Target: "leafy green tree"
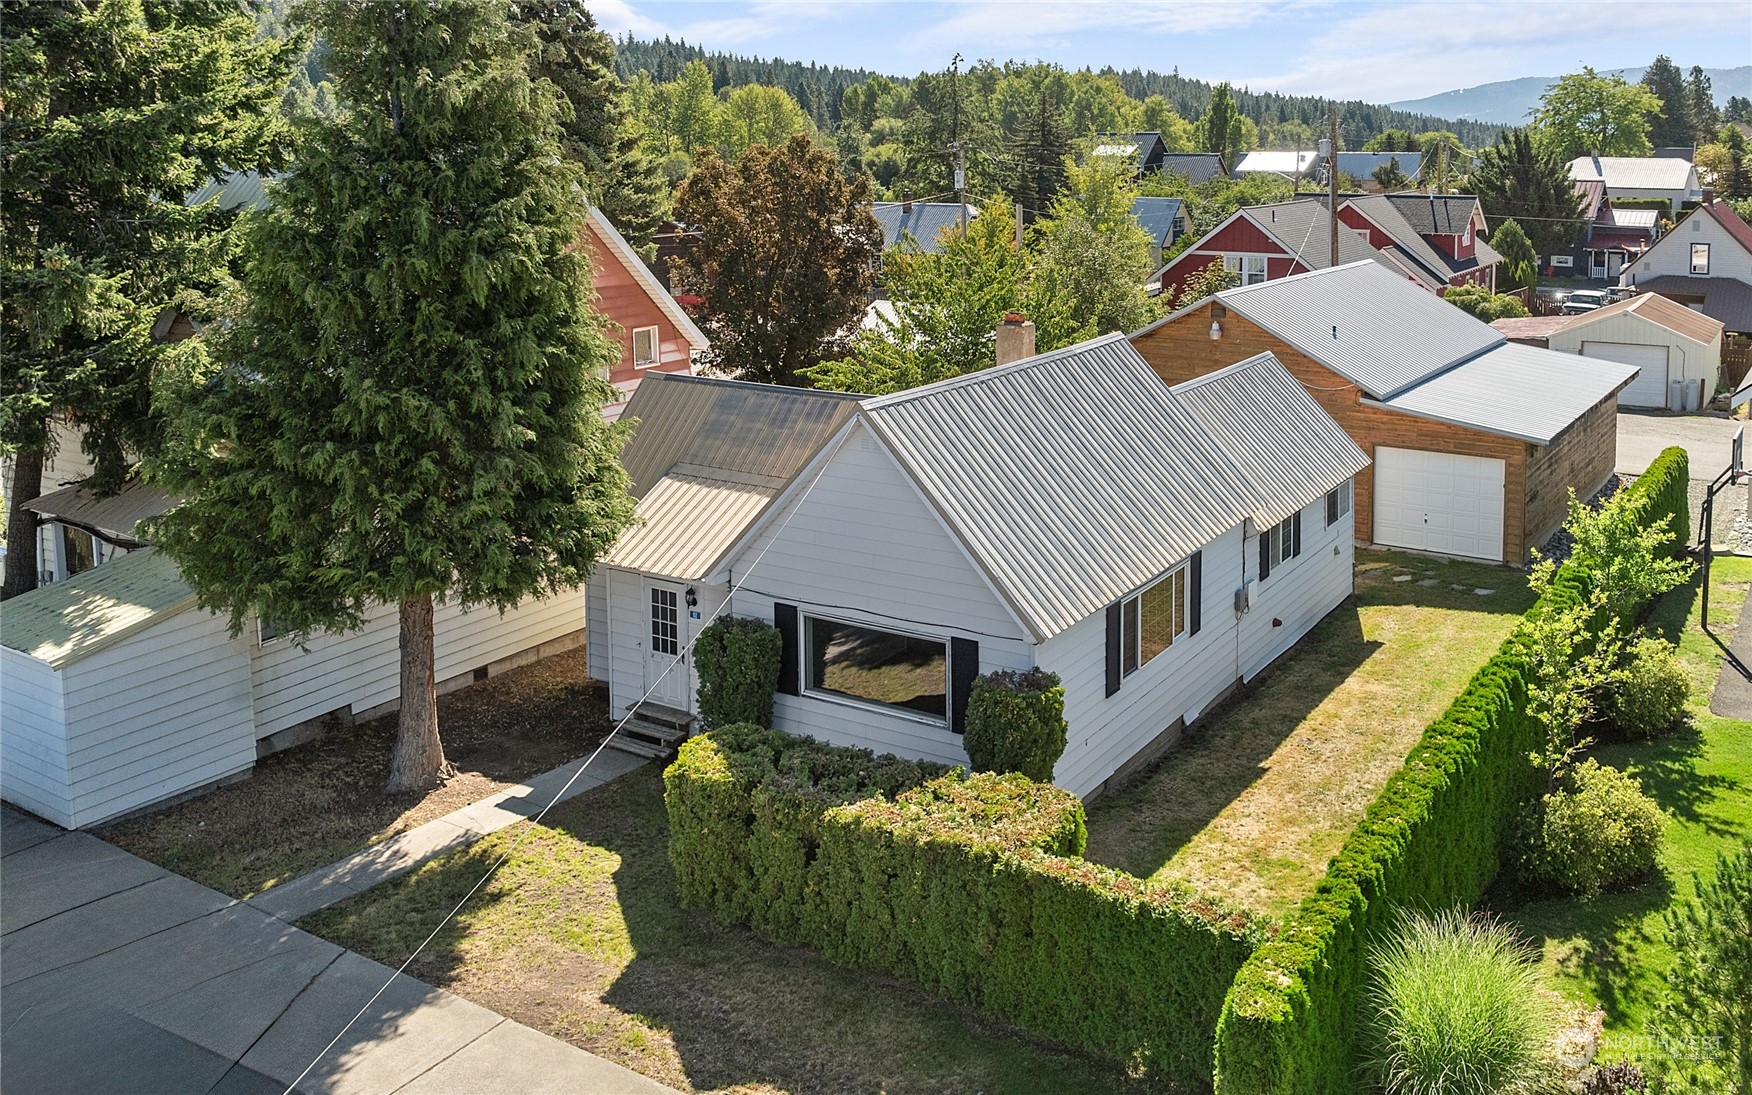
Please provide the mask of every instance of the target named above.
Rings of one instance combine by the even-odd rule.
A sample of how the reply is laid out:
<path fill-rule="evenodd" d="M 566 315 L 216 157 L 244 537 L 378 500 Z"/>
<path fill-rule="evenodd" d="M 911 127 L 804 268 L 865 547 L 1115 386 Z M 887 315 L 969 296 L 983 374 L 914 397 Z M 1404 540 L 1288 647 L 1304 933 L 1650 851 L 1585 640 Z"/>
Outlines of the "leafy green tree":
<path fill-rule="evenodd" d="M 1402 190 L 1410 181 L 1396 156 L 1380 165 L 1371 172 L 1371 179 L 1384 191 Z"/>
<path fill-rule="evenodd" d="M 567 158 L 583 167 L 588 194 L 610 221 L 635 244 L 645 244 L 668 211 L 670 193 L 662 172 L 640 142 L 637 128 L 629 124 L 628 91 L 614 71 L 615 55 L 612 39 L 600 30 L 581 0 L 515 0 L 511 7 L 512 18 L 533 28 L 539 41 L 531 59 L 533 76 L 551 81 L 565 100 L 561 125 L 561 146 Z"/>
<path fill-rule="evenodd" d="M 1490 237 L 1490 245 L 1503 257 L 1498 269 L 1499 284 L 1506 282 L 1506 287 L 1533 289 L 1537 283 L 1538 253 L 1525 232 L 1512 217 L 1500 222 Z"/>
<path fill-rule="evenodd" d="M 1215 88 L 1205 114 L 1196 125 L 1195 138 L 1200 150 L 1220 154 L 1225 167 L 1232 171 L 1238 163 L 1247 146 L 1243 119 L 1236 104 L 1230 85 L 1225 81 Z"/>
<path fill-rule="evenodd" d="M 1185 308 L 1219 292 L 1239 285 L 1239 277 L 1237 273 L 1228 269 L 1220 259 L 1213 259 L 1208 265 L 1186 278 L 1181 284 L 1179 292 L 1173 303 L 1175 310 Z"/>
<path fill-rule="evenodd" d="M 257 37 L 256 21 L 234 3 L 206 2 L 145 6 L 139 1 L 10 4 L 0 18 L 0 107 L 4 170 L 0 177 L 0 339 L 5 363 L 0 377 L 0 447 L 14 459 L 7 529 L 11 549 L 1 596 L 13 596 L 36 587 L 36 514 L 20 505 L 38 496 L 57 420 L 70 420 L 97 469 L 99 490 L 118 488 L 130 457 L 152 449 L 163 423 L 149 409 L 153 371 L 167 353 L 197 353 L 191 346 L 169 351 L 148 337 L 155 317 L 181 295 L 214 288 L 226 279 L 227 230 L 234 216 L 211 203 L 188 209 L 184 196 L 233 170 L 277 167 L 286 135 L 280 101 L 301 43 Z"/>
<path fill-rule="evenodd" d="M 1660 54 L 1646 70 L 1640 82 L 1659 102 L 1658 108 L 1646 113 L 1649 139 L 1654 146 L 1678 146 L 1692 143 L 1694 129 L 1690 115 L 1684 75 L 1666 54 Z"/>
<path fill-rule="evenodd" d="M 1193 124 L 1180 115 L 1162 95 L 1151 95 L 1142 100 L 1139 125 L 1140 131 L 1159 133 L 1168 152 L 1190 152 L 1196 150 Z"/>
<path fill-rule="evenodd" d="M 1449 288 L 1444 295 L 1445 300 L 1483 322 L 1491 322 L 1498 319 L 1527 317 L 1530 313 L 1526 306 L 1517 298 L 1510 295 L 1493 293 L 1487 286 L 1472 284 Z"/>
<path fill-rule="evenodd" d="M 1524 129 L 1502 134 L 1496 144 L 1481 150 L 1479 165 L 1468 183 L 1483 205 L 1494 216 L 1512 218 L 1519 223 L 1540 256 L 1566 251 L 1574 244 L 1583 226 L 1584 200 L 1570 180 L 1567 158 L 1559 151 L 1533 139 Z"/>
<path fill-rule="evenodd" d="M 795 134 L 813 134 L 814 126 L 796 101 L 781 88 L 752 84 L 736 88 L 724 102 L 719 112 L 717 125 L 719 153 L 733 161 L 753 146 L 781 147 Z"/>
<path fill-rule="evenodd" d="M 1534 119 L 1542 144 L 1564 161 L 1592 153 L 1604 156 L 1648 156 L 1651 152 L 1648 116 L 1664 109 L 1661 100 L 1644 86 L 1626 83 L 1620 76 L 1602 76 L 1586 65 L 1581 73 L 1567 74 L 1547 89 Z"/>
<path fill-rule="evenodd" d="M 1661 1027 L 1675 1037 L 1688 1038 L 1687 1053 L 1668 1055 L 1659 1061 L 1672 1090 L 1687 1095 L 1752 1092 L 1752 841 L 1745 841 L 1730 854 L 1719 854 L 1713 879 L 1693 876 L 1697 900 L 1675 902 L 1664 918 L 1675 959 L 1664 980 L 1669 995 L 1660 1008 Z"/>
<path fill-rule="evenodd" d="M 1418 139 L 1410 133 L 1404 130 L 1390 128 L 1376 135 L 1363 145 L 1362 151 L 1374 152 L 1416 151 L 1419 147 Z"/>
<path fill-rule="evenodd" d="M 1061 72 L 1042 64 L 1025 77 L 1006 77 L 995 90 L 991 106 L 1004 135 L 1004 149 L 1011 168 L 1002 187 L 1012 200 L 1028 210 L 1045 210 L 1065 186 L 1065 163 L 1071 152 L 1066 103 L 1071 88 Z"/>
<path fill-rule="evenodd" d="M 991 193 L 997 187 L 984 185 L 990 172 L 986 160 L 972 153 L 971 149 L 991 149 L 998 144 L 987 109 L 977 94 L 977 86 L 971 74 L 961 73 L 959 54 L 948 70 L 938 73 L 921 73 L 911 85 L 911 102 L 904 124 L 902 143 L 905 149 L 906 169 L 901 181 L 920 195 L 947 194 L 954 190 L 955 147 L 959 144 L 970 150 L 967 155 L 969 187 L 977 193 Z"/>
<path fill-rule="evenodd" d="M 1450 193 L 1454 182 L 1463 171 L 1463 166 L 1471 161 L 1473 155 L 1464 146 L 1457 135 L 1449 131 L 1427 131 L 1417 135 L 1418 148 L 1422 158 L 1421 176 L 1426 186 L 1434 193 Z"/>
<path fill-rule="evenodd" d="M 1692 66 L 1686 81 L 1686 110 L 1690 124 L 1690 139 L 1675 143 L 1700 145 L 1707 143 L 1715 137 L 1721 125 L 1720 112 L 1715 104 L 1711 80 L 1701 66 Z"/>
<path fill-rule="evenodd" d="M 252 614 L 295 631 L 356 629 L 376 605 L 396 605 L 400 620 L 400 711 L 387 791 L 428 788 L 447 770 L 435 716 L 433 599 L 506 610 L 525 598 L 575 589 L 633 516 L 617 453 L 623 434 L 599 415 L 613 391 L 599 376 L 619 355 L 592 306 L 578 170 L 560 156 L 559 91 L 530 77 L 529 36 L 512 27 L 503 4 L 463 0 L 309 0 L 299 11 L 328 43 L 332 78 L 353 109 L 304 133 L 295 166 L 273 192 L 269 211 L 246 222 L 248 302 L 219 338 L 221 358 L 236 365 L 186 388 L 188 448 L 158 463 L 156 478 L 190 500 L 161 520 L 153 539 L 175 558 L 206 608 L 229 613 L 234 631 Z"/>
<path fill-rule="evenodd" d="M 1038 260 L 1033 277 L 1039 291 L 1060 301 L 1079 330 L 1070 342 L 1115 331 L 1133 331 L 1156 317 L 1143 283 L 1152 271 L 1149 237 L 1130 212 L 1136 192 L 1130 184 L 1131 166 L 1096 157 L 1081 166 L 1070 165 L 1067 193 L 1054 202 L 1050 216 L 1035 226 Z"/>
<path fill-rule="evenodd" d="M 1743 172 L 1744 155 L 1726 144 L 1714 143 L 1698 147 L 1694 157 L 1701 184 L 1710 187 L 1721 197 L 1730 198 L 1737 196 L 1743 187 L 1741 176 Z"/>
<path fill-rule="evenodd" d="M 743 379 L 797 385 L 801 371 L 844 352 L 844 332 L 862 313 L 884 235 L 869 209 L 869 186 L 865 178 L 846 179 L 832 155 L 799 134 L 779 148 L 754 145 L 734 165 L 707 151 L 677 196 L 676 217 L 701 229 L 683 241 L 683 253 L 671 264 L 675 283 L 701 298 L 700 321 L 712 342 L 715 367 Z"/>

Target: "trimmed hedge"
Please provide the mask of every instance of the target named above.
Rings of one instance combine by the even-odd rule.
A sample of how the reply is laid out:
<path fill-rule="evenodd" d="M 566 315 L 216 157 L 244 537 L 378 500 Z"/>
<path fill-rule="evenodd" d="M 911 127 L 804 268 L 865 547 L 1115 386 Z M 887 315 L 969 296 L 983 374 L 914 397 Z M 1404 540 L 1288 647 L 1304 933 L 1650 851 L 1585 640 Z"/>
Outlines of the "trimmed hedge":
<path fill-rule="evenodd" d="M 1226 986 L 1264 933 L 1263 924 L 1178 887 L 1160 887 L 1080 859 L 1087 835 L 1081 802 L 1073 795 L 1015 774 L 965 774 L 736 725 L 689 740 L 665 775 L 672 850 L 684 904 L 751 926 L 779 942 L 809 946 L 842 965 L 896 975 L 1066 1045 L 1105 1056 L 1144 1074 L 1195 1088 L 1209 1087 L 1213 1037 Z"/>
<path fill-rule="evenodd" d="M 1543 792 L 1543 778 L 1527 756 L 1543 743 L 1543 730 L 1526 712 L 1530 671 L 1518 629 L 1423 736 L 1329 865 L 1326 877 L 1287 919 L 1277 939 L 1258 948 L 1229 989 L 1216 1036 L 1216 1087 L 1219 1095 L 1320 1095 L 1354 1088 L 1358 1055 L 1358 1022 L 1366 977 L 1366 949 L 1401 907 L 1436 908 L 1476 902 L 1493 880 L 1523 810 Z M 1668 522 L 1682 551 L 1688 537 L 1688 466 L 1684 449 L 1671 448 L 1628 488 L 1644 522 Z M 1528 616 L 1586 599 L 1590 576 L 1566 565 Z"/>
<path fill-rule="evenodd" d="M 1017 772 L 1042 783 L 1051 782 L 1055 766 L 1067 746 L 1068 729 L 1064 716 L 1064 690 L 1057 674 L 1035 668 L 1021 673 L 1005 669 L 975 678 L 967 708 L 964 744 L 976 772 Z"/>
<path fill-rule="evenodd" d="M 767 725 L 773 721 L 774 698 L 782 657 L 782 639 L 777 629 L 763 621 L 741 617 L 721 616 L 698 634 L 694 649 L 695 667 L 700 681 L 697 698 L 700 715 L 707 728 L 744 723 Z"/>

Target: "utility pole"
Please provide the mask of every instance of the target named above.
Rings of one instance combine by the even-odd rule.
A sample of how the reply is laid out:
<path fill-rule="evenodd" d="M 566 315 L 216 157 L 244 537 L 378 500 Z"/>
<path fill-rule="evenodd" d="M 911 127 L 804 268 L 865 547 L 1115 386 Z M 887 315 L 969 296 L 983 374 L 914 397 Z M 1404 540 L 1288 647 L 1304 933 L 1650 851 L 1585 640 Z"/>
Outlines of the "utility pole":
<path fill-rule="evenodd" d="M 954 179 L 954 186 L 960 206 L 960 228 L 963 238 L 967 236 L 968 218 L 968 210 L 965 191 L 966 171 L 965 145 L 957 140 L 952 146 L 955 154 Z"/>
<path fill-rule="evenodd" d="M 1019 202 L 1015 207 L 1015 241 L 1017 250 L 1020 255 L 1023 248 L 1024 232 L 1024 211 L 1022 206 Z"/>
<path fill-rule="evenodd" d="M 1338 131 L 1336 107 L 1329 108 L 1329 137 L 1331 152 L 1328 164 L 1329 188 L 1330 254 L 1330 265 L 1334 267 L 1339 266 L 1338 177 L 1337 161 L 1338 147 Z"/>

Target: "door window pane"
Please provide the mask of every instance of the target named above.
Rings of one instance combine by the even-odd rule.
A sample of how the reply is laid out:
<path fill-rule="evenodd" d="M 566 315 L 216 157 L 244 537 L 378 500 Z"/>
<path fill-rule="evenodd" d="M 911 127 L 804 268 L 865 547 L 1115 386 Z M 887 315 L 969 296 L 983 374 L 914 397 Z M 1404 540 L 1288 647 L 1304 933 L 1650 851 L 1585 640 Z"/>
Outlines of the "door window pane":
<path fill-rule="evenodd" d="M 651 633 L 652 651 L 656 654 L 673 656 L 679 654 L 679 594 L 673 589 L 653 587 L 651 591 Z"/>

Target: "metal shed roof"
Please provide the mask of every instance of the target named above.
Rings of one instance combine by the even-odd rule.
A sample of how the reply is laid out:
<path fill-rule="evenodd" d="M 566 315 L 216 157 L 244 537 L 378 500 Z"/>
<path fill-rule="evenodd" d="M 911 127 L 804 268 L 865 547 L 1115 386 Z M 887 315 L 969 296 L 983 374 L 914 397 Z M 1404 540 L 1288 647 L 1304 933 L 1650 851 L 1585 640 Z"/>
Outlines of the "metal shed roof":
<path fill-rule="evenodd" d="M 1547 446 L 1581 416 L 1624 387 L 1637 373 L 1636 367 L 1515 343 L 1505 343 L 1379 403 L 1402 412 Z"/>
<path fill-rule="evenodd" d="M 1202 183 L 1226 174 L 1223 167 L 1221 156 L 1215 153 L 1167 153 L 1162 157 L 1161 171 L 1172 172 L 1186 177 L 1190 183 Z"/>
<path fill-rule="evenodd" d="M 1374 171 L 1397 160 L 1401 172 L 1409 178 L 1416 178 L 1421 170 L 1422 156 L 1421 152 L 1352 152 L 1340 151 L 1336 156 L 1338 170 L 1360 181 L 1370 179 Z"/>
<path fill-rule="evenodd" d="M 1269 352 L 1172 387 L 1172 396 L 1202 421 L 1225 454 L 1243 471 L 1256 498 L 1255 523 L 1263 528 L 1281 521 L 1369 466 L 1369 457 Z M 1294 448 L 1286 451 L 1286 440 L 1293 441 Z"/>
<path fill-rule="evenodd" d="M 197 599 L 172 560 L 151 549 L 138 550 L 84 571 L 63 581 L 47 584 L 0 603 L 0 643 L 60 669 L 163 619 L 194 607 Z"/>
<path fill-rule="evenodd" d="M 1241 470 L 1218 448 L 1199 419 L 1178 402 L 1121 334 L 1113 334 L 1041 356 L 866 402 L 860 413 L 908 471 L 1036 638 L 1056 635 L 1151 580 L 1240 522 L 1256 508 Z M 1279 445 L 1294 448 L 1300 440 L 1286 434 Z"/>
<path fill-rule="evenodd" d="M 910 234 L 926 253 L 936 253 L 940 251 L 939 235 L 946 228 L 959 227 L 962 207 L 959 203 L 913 202 L 877 202 L 872 205 L 872 213 L 885 232 L 885 247 L 891 247 L 901 242 L 903 234 Z M 970 219 L 978 215 L 978 210 L 970 202 L 966 211 Z"/>
<path fill-rule="evenodd" d="M 23 507 L 41 515 L 105 535 L 109 539 L 134 540 L 136 523 L 167 513 L 181 501 L 178 497 L 137 480 L 129 480 L 117 494 L 100 498 L 82 482 L 71 485 L 22 503 Z"/>
<path fill-rule="evenodd" d="M 1691 162 L 1683 159 L 1647 157 L 1604 157 L 1580 156 L 1571 161 L 1569 168 L 1571 181 L 1603 181 L 1609 189 L 1636 189 L 1685 190 L 1689 187 L 1694 169 Z"/>

